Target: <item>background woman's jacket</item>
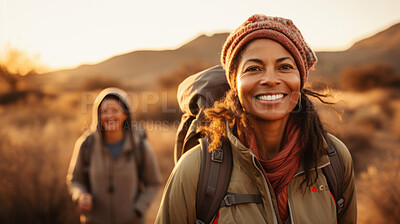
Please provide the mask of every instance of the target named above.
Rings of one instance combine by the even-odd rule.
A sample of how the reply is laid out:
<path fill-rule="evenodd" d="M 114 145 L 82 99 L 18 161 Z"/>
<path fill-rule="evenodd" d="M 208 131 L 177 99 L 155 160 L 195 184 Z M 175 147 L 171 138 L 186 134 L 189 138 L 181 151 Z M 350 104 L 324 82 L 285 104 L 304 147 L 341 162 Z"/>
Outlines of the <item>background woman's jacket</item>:
<path fill-rule="evenodd" d="M 106 89 L 98 96 L 93 107 L 92 133 L 93 140 L 89 164 L 89 172 L 90 192 L 86 183 L 84 154 L 81 150 L 82 143 L 86 138 L 88 134 L 85 134 L 78 139 L 73 154 L 67 176 L 67 184 L 73 201 L 77 201 L 82 193 L 89 192 L 93 197 L 93 208 L 87 215 L 88 223 L 144 223 L 144 216 L 147 209 L 159 190 L 161 183 L 161 176 L 157 162 L 154 154 L 149 143 L 144 139 L 142 150 L 142 170 L 138 170 L 136 162 L 134 150 L 138 150 L 140 139 L 140 129 L 136 126 L 132 124 L 132 131 L 125 132 L 125 140 L 121 154 L 114 160 L 109 151 L 104 145 L 98 126 L 98 117 L 97 113 L 99 105 L 105 96 L 111 93 L 118 96 L 125 104 L 129 105 L 123 92 L 118 91 L 118 89 Z M 141 172 L 142 178 L 142 183 L 139 183 L 139 172 Z"/>
<path fill-rule="evenodd" d="M 345 201 L 343 214 L 340 220 L 337 220 L 335 202 L 328 188 L 327 182 L 321 168 L 329 164 L 329 159 L 327 155 L 320 159 L 317 170 L 311 173 L 313 179 L 318 171 L 317 181 L 312 187 L 300 188 L 300 184 L 304 178 L 302 166 L 288 186 L 288 200 L 291 223 L 300 224 L 356 223 L 356 204 L 353 166 L 351 156 L 344 144 L 334 136 L 330 135 L 331 140 L 338 150 L 343 159 L 345 169 L 344 178 L 345 183 L 343 197 Z M 248 203 L 220 208 L 218 223 L 264 223 L 275 224 L 280 222 L 276 200 L 271 186 L 265 177 L 259 162 L 255 155 L 238 140 L 233 134 L 229 132 L 228 138 L 232 146 L 233 156 L 233 167 L 228 192 L 247 194 L 262 194 L 263 204 Z M 155 223 L 195 223 L 196 217 L 195 203 L 201 159 L 201 149 L 200 144 L 183 155 L 174 169 L 169 179 L 163 195 L 163 200 Z"/>

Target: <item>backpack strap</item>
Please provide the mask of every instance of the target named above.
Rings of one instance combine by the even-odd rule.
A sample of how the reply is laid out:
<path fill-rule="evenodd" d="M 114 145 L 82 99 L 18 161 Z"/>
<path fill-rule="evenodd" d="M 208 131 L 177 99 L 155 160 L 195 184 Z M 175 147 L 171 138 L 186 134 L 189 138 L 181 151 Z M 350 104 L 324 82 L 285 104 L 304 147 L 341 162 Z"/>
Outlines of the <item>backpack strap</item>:
<path fill-rule="evenodd" d="M 225 140 L 222 140 L 222 146 L 220 149 L 210 152 L 208 150 L 208 143 L 205 137 L 200 140 L 202 155 L 199 180 L 197 189 L 196 200 L 196 224 L 210 223 L 221 207 L 229 206 L 248 203 L 255 203 L 262 204 L 262 199 L 261 195 L 251 194 L 243 194 L 227 192 L 231 176 L 233 164 L 231 146 L 229 142 Z"/>
<path fill-rule="evenodd" d="M 89 171 L 91 156 L 93 149 L 92 145 L 93 147 L 94 138 L 93 134 L 89 134 L 84 141 L 81 146 L 81 150 L 83 157 L 83 169 L 84 173 L 85 185 L 87 188 L 88 192 L 91 192 L 91 187 L 89 177 Z"/>
<path fill-rule="evenodd" d="M 322 169 L 323 172 L 326 178 L 331 192 L 336 202 L 337 214 L 339 218 L 343 210 L 344 204 L 344 200 L 342 196 L 343 192 L 344 176 L 344 167 L 342 159 L 337 150 L 336 146 L 332 143 L 330 139 L 327 139 L 328 148 L 327 151 L 330 160 L 330 164 Z"/>
<path fill-rule="evenodd" d="M 200 141 L 202 152 L 202 157 L 199 180 L 196 198 L 196 223 L 209 223 L 220 208 L 221 201 L 224 199 L 230 180 L 233 163 L 232 159 L 232 155 L 229 142 L 222 141 L 222 147 L 219 149 L 208 153 L 208 141 L 203 137 Z"/>
<path fill-rule="evenodd" d="M 250 203 L 262 204 L 262 198 L 260 194 L 242 194 L 227 192 L 224 198 L 221 202 L 220 207 L 224 207 L 234 205 Z"/>
<path fill-rule="evenodd" d="M 137 147 L 134 151 L 135 162 L 136 162 L 139 179 L 140 183 L 142 183 L 143 177 L 143 171 L 142 173 L 144 166 L 144 142 L 147 137 L 146 131 L 145 131 L 143 127 L 140 126 L 139 125 L 137 130 L 139 134 L 139 140 L 138 149 Z"/>

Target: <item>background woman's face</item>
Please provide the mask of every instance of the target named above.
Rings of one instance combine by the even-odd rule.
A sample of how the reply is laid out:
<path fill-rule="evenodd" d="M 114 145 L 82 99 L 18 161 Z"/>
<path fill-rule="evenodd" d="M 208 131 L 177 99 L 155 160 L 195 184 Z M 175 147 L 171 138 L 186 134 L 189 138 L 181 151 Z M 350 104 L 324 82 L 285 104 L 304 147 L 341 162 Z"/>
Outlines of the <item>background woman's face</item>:
<path fill-rule="evenodd" d="M 236 82 L 237 82 L 238 94 L 240 102 L 243 107 L 253 118 L 267 120 L 277 120 L 287 117 L 297 104 L 300 94 L 300 73 L 293 57 L 284 47 L 277 42 L 269 39 L 258 39 L 249 43 L 242 53 L 238 68 Z"/>
<path fill-rule="evenodd" d="M 100 118 L 102 126 L 103 127 L 105 131 L 117 131 L 122 130 L 125 121 L 127 120 L 128 116 L 124 111 L 120 104 L 117 100 L 113 99 L 106 99 L 101 103 L 100 108 Z"/>

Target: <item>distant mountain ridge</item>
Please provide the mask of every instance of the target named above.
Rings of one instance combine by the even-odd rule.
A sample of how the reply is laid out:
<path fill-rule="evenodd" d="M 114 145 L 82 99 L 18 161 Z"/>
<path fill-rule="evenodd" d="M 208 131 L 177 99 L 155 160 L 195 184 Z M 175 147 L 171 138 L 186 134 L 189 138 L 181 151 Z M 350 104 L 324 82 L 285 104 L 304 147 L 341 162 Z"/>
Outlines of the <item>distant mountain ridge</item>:
<path fill-rule="evenodd" d="M 167 74 L 182 64 L 197 60 L 205 64 L 214 65 L 219 63 L 219 53 L 228 34 L 222 33 L 210 36 L 202 35 L 182 46 L 174 50 L 150 51 L 134 51 L 126 54 L 118 55 L 97 64 L 89 65 L 82 65 L 76 68 L 56 71 L 39 75 L 31 78 L 42 85 L 46 86 L 50 85 L 55 86 L 61 85 L 65 88 L 74 89 L 76 84 L 85 79 L 96 77 L 101 78 L 107 77 L 124 82 L 128 86 L 137 86 L 154 85 L 154 81 L 161 75 Z"/>
<path fill-rule="evenodd" d="M 388 64 L 390 66 L 400 75 L 400 23 L 392 26 L 387 29 L 367 38 L 357 42 L 347 50 L 338 52 L 317 52 L 318 62 L 316 65 L 316 70 L 314 74 L 320 75 L 337 76 L 344 67 L 360 65 L 373 62 L 380 62 Z"/>
<path fill-rule="evenodd" d="M 156 87 L 156 81 L 158 77 L 172 72 L 178 67 L 183 64 L 189 64 L 194 61 L 198 61 L 211 66 L 220 63 L 220 53 L 222 46 L 229 33 L 220 33 L 210 36 L 202 35 L 176 49 L 157 51 L 137 51 L 115 56 L 97 64 L 89 65 L 82 65 L 76 68 L 56 71 L 31 77 L 37 84 L 45 86 L 51 85 L 71 89 L 76 89 L 80 83 L 89 78 L 103 78 L 105 77 L 118 80 L 131 87 L 149 86 L 149 88 Z M 317 52 L 318 61 L 315 71 L 311 71 L 311 76 L 319 76 L 328 77 L 334 80 L 340 73 L 341 69 L 347 66 L 359 65 L 372 62 L 383 62 L 388 64 L 393 67 L 398 74 L 400 74 L 400 23 L 363 40 L 357 42 L 347 50 L 335 52 Z"/>

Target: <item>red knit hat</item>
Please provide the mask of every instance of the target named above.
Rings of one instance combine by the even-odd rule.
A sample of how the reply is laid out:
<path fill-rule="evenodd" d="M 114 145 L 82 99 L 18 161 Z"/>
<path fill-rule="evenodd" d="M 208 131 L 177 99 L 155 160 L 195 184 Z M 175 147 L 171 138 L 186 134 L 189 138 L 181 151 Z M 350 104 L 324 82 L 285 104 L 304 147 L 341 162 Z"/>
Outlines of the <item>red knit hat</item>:
<path fill-rule="evenodd" d="M 302 35 L 292 21 L 288 19 L 277 17 L 273 17 L 257 14 L 247 19 L 245 22 L 229 35 L 223 47 L 221 54 L 221 62 L 226 72 L 227 79 L 232 89 L 237 85 L 235 81 L 236 75 L 232 72 L 233 67 L 232 64 L 234 60 L 249 42 L 255 39 L 260 39 L 262 38 L 271 39 L 278 42 L 288 50 L 294 58 L 301 75 L 301 88 L 303 88 L 308 76 L 309 69 L 312 68 L 317 59 L 315 54 L 305 41 Z"/>

